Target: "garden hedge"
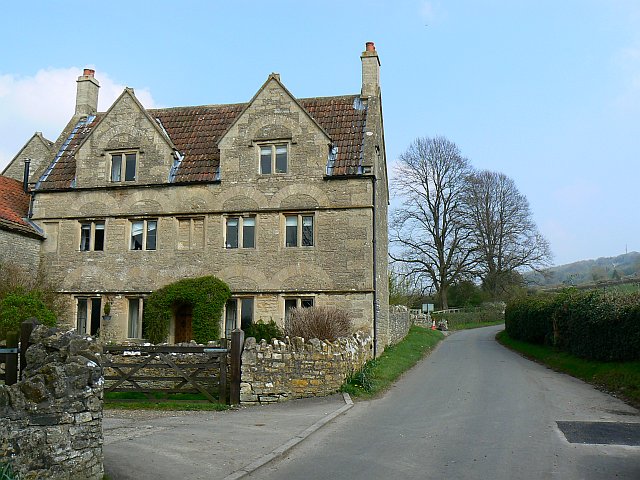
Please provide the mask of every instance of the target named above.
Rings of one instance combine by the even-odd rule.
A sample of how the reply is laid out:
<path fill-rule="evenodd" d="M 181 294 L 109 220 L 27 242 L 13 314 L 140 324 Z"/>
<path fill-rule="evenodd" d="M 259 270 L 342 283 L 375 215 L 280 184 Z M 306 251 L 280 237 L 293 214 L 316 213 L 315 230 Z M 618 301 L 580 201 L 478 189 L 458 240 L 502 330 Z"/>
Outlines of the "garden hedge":
<path fill-rule="evenodd" d="M 213 276 L 208 276 L 190 279 L 184 279 L 166 286 L 152 293 L 145 302 L 143 326 L 144 326 L 144 336 L 153 343 L 160 343 L 166 341 L 169 332 L 170 322 L 175 310 L 181 306 L 189 304 L 192 308 L 192 329 L 193 339 L 199 343 L 203 343 L 220 338 L 220 321 L 224 306 L 230 295 L 230 289 L 223 281 Z"/>
<path fill-rule="evenodd" d="M 625 361 L 640 360 L 640 294 L 629 294 L 607 293 L 593 290 L 587 291 L 568 290 L 556 295 L 525 297 L 514 300 L 506 307 L 505 318 L 506 330 L 510 337 L 532 343 L 548 343 L 577 356 L 593 360 L 610 361 Z"/>
<path fill-rule="evenodd" d="M 30 292 L 18 292 L 10 293 L 0 300 L 0 340 L 5 339 L 8 332 L 19 332 L 21 323 L 31 318 L 36 318 L 39 323 L 49 326 L 55 326 L 57 321 L 55 313 L 49 308 L 45 304 L 40 294 L 36 291 Z"/>

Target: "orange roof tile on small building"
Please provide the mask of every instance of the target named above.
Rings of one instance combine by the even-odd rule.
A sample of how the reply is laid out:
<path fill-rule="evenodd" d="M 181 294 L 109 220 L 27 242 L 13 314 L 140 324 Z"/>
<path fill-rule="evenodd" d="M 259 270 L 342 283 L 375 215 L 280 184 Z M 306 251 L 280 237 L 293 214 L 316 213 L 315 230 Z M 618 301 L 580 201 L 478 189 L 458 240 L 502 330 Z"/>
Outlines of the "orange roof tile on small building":
<path fill-rule="evenodd" d="M 8 177 L 0 176 L 0 228 L 11 230 L 32 235 L 41 236 L 39 232 L 29 223 L 25 219 L 28 215 L 30 198 L 28 194 L 24 192 L 22 183 Z"/>

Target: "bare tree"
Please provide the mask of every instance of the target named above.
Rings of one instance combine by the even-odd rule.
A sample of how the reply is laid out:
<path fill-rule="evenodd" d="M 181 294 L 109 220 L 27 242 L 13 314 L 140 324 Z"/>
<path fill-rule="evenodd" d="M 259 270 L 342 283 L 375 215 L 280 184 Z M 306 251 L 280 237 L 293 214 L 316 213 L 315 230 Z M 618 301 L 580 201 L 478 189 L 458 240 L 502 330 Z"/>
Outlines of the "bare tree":
<path fill-rule="evenodd" d="M 494 296 L 499 296 L 510 286 L 522 278 L 517 271 L 527 268 L 538 270 L 549 265 L 552 256 L 548 242 L 539 232 L 532 216 L 528 201 L 524 195 L 519 192 L 513 180 L 504 174 L 490 171 L 481 171 L 469 176 L 466 199 L 470 220 L 473 226 L 473 241 L 479 256 L 479 264 L 484 287 Z"/>
<path fill-rule="evenodd" d="M 443 308 L 448 308 L 447 291 L 450 285 L 470 272 L 475 261 L 473 253 L 469 248 L 470 232 L 463 203 L 466 180 L 471 171 L 468 160 L 461 155 L 457 145 L 443 137 L 427 138 L 417 138 L 400 157 L 393 184 L 396 195 L 402 199 L 402 206 L 392 213 L 390 225 L 390 242 L 398 248 L 390 254 L 393 261 L 402 263 L 406 266 L 405 271 L 419 281 L 426 279 L 434 288 Z"/>

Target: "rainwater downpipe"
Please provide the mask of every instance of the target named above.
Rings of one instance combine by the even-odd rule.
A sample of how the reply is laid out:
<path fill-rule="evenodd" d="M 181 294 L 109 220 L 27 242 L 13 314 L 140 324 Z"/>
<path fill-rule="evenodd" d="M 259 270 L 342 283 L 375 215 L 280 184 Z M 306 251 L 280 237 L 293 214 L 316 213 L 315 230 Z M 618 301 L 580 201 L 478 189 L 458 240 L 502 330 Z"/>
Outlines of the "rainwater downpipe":
<path fill-rule="evenodd" d="M 372 213 L 373 219 L 372 223 L 373 237 L 372 241 L 373 255 L 373 358 L 377 358 L 377 344 L 378 338 L 377 334 L 378 326 L 378 314 L 377 283 L 377 253 L 376 244 L 377 246 L 376 237 L 377 239 L 376 233 L 377 229 L 376 222 L 376 186 L 377 178 L 373 174 L 372 179 L 373 190 L 372 197 L 373 204 Z"/>

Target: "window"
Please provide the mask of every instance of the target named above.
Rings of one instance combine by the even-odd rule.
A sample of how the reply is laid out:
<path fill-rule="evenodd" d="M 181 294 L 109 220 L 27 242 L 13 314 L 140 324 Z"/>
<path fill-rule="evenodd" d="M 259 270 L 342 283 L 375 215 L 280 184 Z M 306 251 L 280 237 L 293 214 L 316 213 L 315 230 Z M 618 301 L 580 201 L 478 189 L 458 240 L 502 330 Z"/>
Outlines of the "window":
<path fill-rule="evenodd" d="M 264 175 L 274 173 L 280 174 L 287 173 L 288 165 L 288 144 L 275 144 L 273 145 L 262 145 L 260 148 L 260 173 Z"/>
<path fill-rule="evenodd" d="M 95 221 L 85 221 L 80 223 L 80 251 L 104 251 L 105 227 L 105 223 L 102 221 L 99 222 Z"/>
<path fill-rule="evenodd" d="M 111 182 L 134 181 L 136 180 L 136 175 L 137 153 L 133 152 L 123 152 L 121 153 L 115 153 L 111 154 Z"/>
<path fill-rule="evenodd" d="M 289 297 L 284 299 L 285 313 L 285 325 L 289 325 L 291 310 L 298 308 L 309 308 L 314 306 L 314 297 Z"/>
<path fill-rule="evenodd" d="M 177 246 L 178 250 L 200 250 L 204 248 L 204 218 L 177 218 L 178 226 Z"/>
<path fill-rule="evenodd" d="M 225 333 L 226 337 L 230 336 L 232 331 L 238 327 L 244 330 L 254 323 L 254 297 L 241 297 L 228 300 L 225 310 Z M 240 319 L 240 323 L 238 326 L 238 319 Z"/>
<path fill-rule="evenodd" d="M 77 308 L 76 329 L 79 334 L 88 334 L 93 336 L 97 334 L 100 327 L 101 305 L 101 298 L 77 298 Z"/>
<path fill-rule="evenodd" d="M 244 217 L 238 216 L 236 217 L 227 217 L 226 221 L 225 238 L 225 248 L 229 249 L 242 248 L 255 248 L 255 231 L 256 221 L 255 216 L 246 216 Z"/>
<path fill-rule="evenodd" d="M 128 338 L 133 338 L 137 339 L 142 338 L 142 322 L 143 300 L 142 298 L 128 298 Z"/>
<path fill-rule="evenodd" d="M 131 222 L 131 233 L 130 250 L 156 250 L 157 236 L 157 220 L 136 220 Z"/>
<path fill-rule="evenodd" d="M 314 216 L 311 214 L 298 214 L 296 215 L 285 215 L 285 247 L 310 246 L 314 246 Z"/>

